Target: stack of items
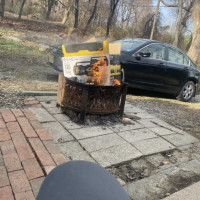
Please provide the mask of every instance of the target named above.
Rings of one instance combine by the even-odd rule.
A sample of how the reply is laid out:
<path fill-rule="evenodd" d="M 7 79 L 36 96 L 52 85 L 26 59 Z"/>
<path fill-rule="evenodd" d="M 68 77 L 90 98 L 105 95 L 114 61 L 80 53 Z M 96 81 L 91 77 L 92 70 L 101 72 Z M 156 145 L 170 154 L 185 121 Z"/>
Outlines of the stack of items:
<path fill-rule="evenodd" d="M 121 68 L 119 60 L 121 48 L 121 45 L 118 43 L 108 43 L 108 41 L 104 41 L 102 42 L 85 43 L 79 44 L 67 45 L 63 45 L 62 48 L 64 56 L 62 59 L 63 63 L 64 76 L 80 83 L 85 83 L 90 84 L 107 86 L 112 85 L 121 85 Z"/>

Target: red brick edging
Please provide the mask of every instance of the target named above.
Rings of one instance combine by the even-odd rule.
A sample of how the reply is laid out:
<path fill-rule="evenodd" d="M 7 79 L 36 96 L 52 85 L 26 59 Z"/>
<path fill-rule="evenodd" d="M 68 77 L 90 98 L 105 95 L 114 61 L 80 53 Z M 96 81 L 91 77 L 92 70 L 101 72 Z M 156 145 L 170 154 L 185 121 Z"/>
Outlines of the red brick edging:
<path fill-rule="evenodd" d="M 1 109 L 0 112 L 0 200 L 14 200 L 12 199 L 20 200 L 25 199 L 30 200 L 35 199 L 40 186 L 46 175 L 54 168 L 58 165 L 63 163 L 67 161 L 66 157 L 62 154 L 60 150 L 53 141 L 49 134 L 36 119 L 32 112 L 27 109 L 19 110 L 21 109 Z"/>

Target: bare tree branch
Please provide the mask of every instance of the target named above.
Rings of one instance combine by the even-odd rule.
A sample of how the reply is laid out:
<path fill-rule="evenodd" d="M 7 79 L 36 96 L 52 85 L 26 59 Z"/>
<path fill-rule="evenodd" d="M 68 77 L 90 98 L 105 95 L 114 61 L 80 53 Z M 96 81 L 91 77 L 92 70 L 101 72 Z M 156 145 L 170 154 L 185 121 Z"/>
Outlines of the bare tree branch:
<path fill-rule="evenodd" d="M 24 4 L 26 3 L 26 0 L 23 0 L 23 1 L 20 8 L 18 19 L 21 20 L 21 16 L 23 11 Z"/>
<path fill-rule="evenodd" d="M 92 21 L 95 15 L 97 8 L 98 0 L 96 0 L 95 3 L 94 8 L 90 17 L 89 20 L 88 20 L 84 30 L 83 34 L 84 36 L 89 25 Z"/>
<path fill-rule="evenodd" d="M 79 12 L 79 0 L 75 0 L 75 17 L 74 28 L 78 28 Z"/>
<path fill-rule="evenodd" d="M 115 11 L 116 8 L 119 2 L 119 0 L 110 0 L 110 13 L 108 18 L 107 25 L 106 36 L 109 36 L 110 25 L 112 21 Z"/>
<path fill-rule="evenodd" d="M 169 4 L 162 0 L 161 1 L 165 6 L 170 7 L 178 7 L 178 4 Z"/>
<path fill-rule="evenodd" d="M 0 15 L 2 19 L 4 18 L 5 4 L 5 0 L 1 0 L 0 11 Z"/>

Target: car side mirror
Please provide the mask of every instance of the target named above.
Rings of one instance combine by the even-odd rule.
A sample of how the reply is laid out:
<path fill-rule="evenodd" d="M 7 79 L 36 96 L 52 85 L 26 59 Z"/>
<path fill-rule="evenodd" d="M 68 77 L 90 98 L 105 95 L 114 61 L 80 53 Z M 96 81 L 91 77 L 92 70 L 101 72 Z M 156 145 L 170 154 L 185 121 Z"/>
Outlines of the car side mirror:
<path fill-rule="evenodd" d="M 142 57 L 150 57 L 151 55 L 151 53 L 147 52 L 137 52 L 139 53 L 135 53 L 133 56 L 137 59 L 140 59 Z"/>
<path fill-rule="evenodd" d="M 151 55 L 151 53 L 149 52 L 139 52 L 139 55 L 142 57 L 150 57 Z"/>

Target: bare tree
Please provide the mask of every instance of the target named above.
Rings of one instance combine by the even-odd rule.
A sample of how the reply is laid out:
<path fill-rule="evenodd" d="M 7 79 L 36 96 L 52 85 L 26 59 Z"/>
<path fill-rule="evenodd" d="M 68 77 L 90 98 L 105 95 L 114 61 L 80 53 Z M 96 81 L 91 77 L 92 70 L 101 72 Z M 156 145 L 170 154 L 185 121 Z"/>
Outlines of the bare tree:
<path fill-rule="evenodd" d="M 65 8 L 64 16 L 62 20 L 62 24 L 66 24 L 67 20 L 68 20 L 70 13 L 70 8 L 66 9 Z"/>
<path fill-rule="evenodd" d="M 69 0 L 67 0 L 65 6 L 63 3 L 64 10 L 65 8 L 64 15 L 62 20 L 62 24 L 66 24 L 67 21 L 69 17 L 72 7 L 71 1 Z"/>
<path fill-rule="evenodd" d="M 107 23 L 106 35 L 108 38 L 109 34 L 110 26 L 114 15 L 115 13 L 116 8 L 119 2 L 119 0 L 110 0 L 110 11 Z"/>
<path fill-rule="evenodd" d="M 174 37 L 173 45 L 177 47 L 179 43 L 179 39 L 182 31 L 182 23 L 183 7 L 183 0 L 179 0 L 178 5 L 178 16 L 176 26 Z"/>
<path fill-rule="evenodd" d="M 157 17 L 159 12 L 160 0 L 158 0 L 157 3 L 156 13 L 155 13 L 153 25 L 152 27 L 150 39 L 151 39 L 152 41 L 153 37 L 154 32 L 157 19 Z"/>
<path fill-rule="evenodd" d="M 49 20 L 52 8 L 55 3 L 55 0 L 48 0 L 48 5 L 46 15 L 46 20 Z"/>
<path fill-rule="evenodd" d="M 179 7 L 177 23 L 175 32 L 175 36 L 173 44 L 174 46 L 178 46 L 180 42 L 180 38 L 181 34 L 182 33 L 184 28 L 186 28 L 186 25 L 188 20 L 191 15 L 191 11 L 193 7 L 194 1 L 195 0 L 191 0 L 187 3 L 189 4 L 185 6 L 183 4 L 183 0 L 179 0 Z M 183 13 L 184 10 L 184 15 Z"/>
<path fill-rule="evenodd" d="M 122 29 L 126 28 L 126 29 L 132 24 L 130 24 L 132 21 L 134 17 L 135 0 L 124 0 L 119 2 L 119 9 L 116 11 L 118 16 L 121 16 L 120 23 L 121 30 Z"/>
<path fill-rule="evenodd" d="M 152 28 L 154 19 L 154 13 L 149 13 L 148 15 L 144 16 L 143 20 L 142 20 L 144 24 L 142 28 L 143 32 L 142 30 L 141 37 L 144 38 L 149 38 L 151 33 Z M 156 24 L 158 24 L 157 22 Z"/>
<path fill-rule="evenodd" d="M 190 0 L 186 6 L 184 6 L 184 3 L 187 1 L 179 0 L 178 3 L 179 4 L 169 4 L 167 3 L 163 0 L 160 1 L 166 6 L 169 7 L 178 7 L 178 16 L 177 20 L 176 25 L 174 36 L 173 44 L 174 46 L 178 46 L 179 44 L 180 37 L 183 30 L 186 25 L 187 21 L 190 16 L 191 11 L 193 7 L 194 1 L 196 0 Z M 184 10 L 184 15 L 183 13 Z"/>
<path fill-rule="evenodd" d="M 192 62 L 199 63 L 200 61 L 200 47 L 199 49 L 200 43 L 200 4 L 199 0 L 195 0 L 192 13 L 193 29 L 193 36 L 192 43 L 190 47 L 188 52 L 188 56 L 194 61 Z"/>
<path fill-rule="evenodd" d="M 23 0 L 20 8 L 19 13 L 18 19 L 21 20 L 21 16 L 23 11 L 24 4 L 26 3 L 26 0 Z"/>
<path fill-rule="evenodd" d="M 0 9 L 0 15 L 2 19 L 4 18 L 5 4 L 5 0 L 1 0 Z"/>
<path fill-rule="evenodd" d="M 84 30 L 83 34 L 84 36 L 86 32 L 88 27 L 92 21 L 95 15 L 97 8 L 98 0 L 95 0 L 95 4 L 93 10 L 89 19 L 88 20 Z"/>
<path fill-rule="evenodd" d="M 74 28 L 78 28 L 79 14 L 79 0 L 75 0 L 75 17 Z"/>

